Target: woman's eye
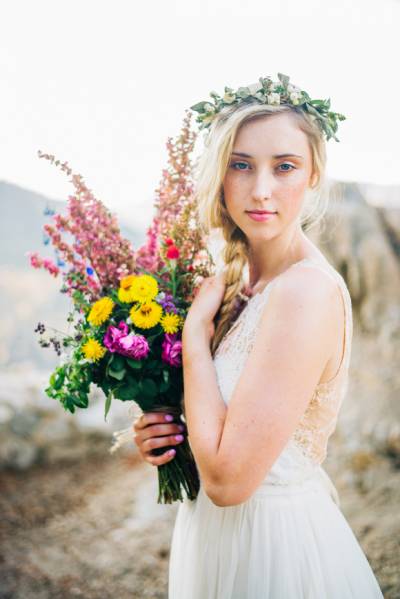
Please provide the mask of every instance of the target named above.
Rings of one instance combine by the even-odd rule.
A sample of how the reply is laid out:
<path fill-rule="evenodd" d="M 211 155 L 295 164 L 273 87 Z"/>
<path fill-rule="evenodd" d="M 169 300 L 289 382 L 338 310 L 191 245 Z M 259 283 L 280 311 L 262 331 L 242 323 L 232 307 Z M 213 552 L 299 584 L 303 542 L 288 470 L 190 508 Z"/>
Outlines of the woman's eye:
<path fill-rule="evenodd" d="M 241 162 L 235 162 L 231 164 L 231 167 L 235 170 L 245 170 L 241 168 L 238 169 L 234 168 L 238 165 L 241 165 L 248 166 L 247 163 Z"/>
<path fill-rule="evenodd" d="M 278 166 L 282 167 L 286 167 L 284 166 L 291 167 L 288 169 L 284 169 L 280 172 L 288 172 L 293 169 L 295 169 L 296 168 L 292 165 L 288 163 L 284 163 Z"/>

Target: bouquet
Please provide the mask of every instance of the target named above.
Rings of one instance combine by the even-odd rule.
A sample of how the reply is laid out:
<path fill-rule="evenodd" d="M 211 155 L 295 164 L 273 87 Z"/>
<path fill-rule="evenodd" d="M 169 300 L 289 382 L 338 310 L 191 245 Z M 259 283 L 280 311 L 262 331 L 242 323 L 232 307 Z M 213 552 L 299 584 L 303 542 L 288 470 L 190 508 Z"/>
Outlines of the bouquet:
<path fill-rule="evenodd" d="M 196 136 L 190 130 L 188 113 L 182 131 L 175 144 L 168 139 L 169 167 L 164 172 L 155 202 L 155 216 L 147 232 L 145 244 L 135 252 L 128 240 L 122 237 L 116 218 L 85 184 L 81 175 L 74 174 L 66 162 L 62 163 L 53 156 L 39 151 L 39 157 L 47 159 L 69 175 L 74 188 L 74 194 L 68 197 L 66 215 L 47 209 L 46 213 L 54 222 L 44 225 L 44 244 L 53 246 L 54 258 L 39 256 L 37 252 L 28 254 L 34 268 L 44 268 L 54 277 L 62 275 L 63 283 L 60 291 L 71 297 L 71 310 L 67 317 L 70 332 L 49 335 L 45 325 L 40 322 L 36 329 L 42 347 L 52 346 L 62 359 L 51 375 L 46 393 L 70 412 L 88 407 L 90 386 L 95 383 L 104 393 L 105 401 L 104 408 L 105 420 L 114 400 L 135 402 L 143 412 L 156 411 L 172 412 L 177 422 L 184 413 L 181 331 L 198 283 L 211 273 L 214 263 L 198 225 L 190 175 L 191 171 L 190 154 Z M 195 499 L 199 489 L 199 477 L 189 443 L 187 439 L 176 448 L 176 457 L 171 461 L 158 467 L 159 503 L 171 503 L 177 500 L 183 501 L 182 487 L 190 499 Z M 132 435 L 132 428 L 116 432 L 112 452 Z M 169 448 L 153 449 L 154 455 L 159 455 Z"/>

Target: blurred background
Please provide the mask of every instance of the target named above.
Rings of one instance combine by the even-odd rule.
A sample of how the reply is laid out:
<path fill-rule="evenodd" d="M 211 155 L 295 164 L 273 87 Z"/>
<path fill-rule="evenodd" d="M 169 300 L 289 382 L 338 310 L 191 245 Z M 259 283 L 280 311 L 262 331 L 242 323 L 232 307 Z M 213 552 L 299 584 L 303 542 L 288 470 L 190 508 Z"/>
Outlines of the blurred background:
<path fill-rule="evenodd" d="M 400 470 L 399 338 L 400 334 L 400 121 L 397 108 L 400 89 L 398 72 L 400 12 L 399 0 L 338 0 L 330 5 L 320 0 L 270 2 L 250 0 L 245 5 L 237 0 L 181 0 L 135 4 L 124 0 L 71 2 L 5 0 L 0 7 L 1 132 L 0 174 L 0 488 L 2 553 L 0 557 L 0 598 L 166 598 L 169 547 L 177 505 L 158 506 L 156 468 L 140 461 L 133 443 L 112 456 L 108 451 L 113 430 L 130 425 L 134 417 L 127 405 L 116 401 L 104 423 L 102 395 L 94 393 L 90 408 L 71 416 L 43 393 L 58 358 L 51 349 L 40 349 L 34 329 L 39 321 L 64 331 L 69 301 L 59 292 L 60 281 L 30 267 L 25 253 L 33 250 L 52 257 L 50 248 L 43 245 L 44 210 L 61 210 L 73 188 L 66 175 L 36 155 L 39 150 L 53 154 L 83 176 L 89 188 L 117 215 L 124 233 L 138 248 L 152 219 L 154 195 L 167 161 L 166 141 L 180 133 L 186 108 L 227 86 L 236 88 L 282 72 L 314 98 L 331 98 L 332 110 L 345 114 L 348 120 L 339 123 L 339 142 L 328 142 L 329 207 L 322 225 L 308 234 L 347 281 L 353 303 L 354 333 L 349 388 L 324 465 L 339 491 L 343 511 L 364 550 L 387 598 L 400 597 Z"/>

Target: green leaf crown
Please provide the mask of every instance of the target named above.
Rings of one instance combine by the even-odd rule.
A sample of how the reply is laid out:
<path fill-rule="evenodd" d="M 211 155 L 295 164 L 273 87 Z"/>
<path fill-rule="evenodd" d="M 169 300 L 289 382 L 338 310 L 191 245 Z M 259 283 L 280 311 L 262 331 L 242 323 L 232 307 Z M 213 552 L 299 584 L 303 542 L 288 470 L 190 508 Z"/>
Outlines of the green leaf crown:
<path fill-rule="evenodd" d="M 335 134 L 338 127 L 338 122 L 347 119 L 343 114 L 330 111 L 330 97 L 326 100 L 316 99 L 311 99 L 307 92 L 289 83 L 289 76 L 278 72 L 278 81 L 274 81 L 268 76 L 259 78 L 259 82 L 244 87 L 240 87 L 235 91 L 228 87 L 224 88 L 225 92 L 222 97 L 212 90 L 209 95 L 213 98 L 214 102 L 204 101 L 195 104 L 189 108 L 199 113 L 196 118 L 196 122 L 200 124 L 199 129 L 201 130 L 209 127 L 216 116 L 225 106 L 230 106 L 241 103 L 249 103 L 255 100 L 262 104 L 275 105 L 287 104 L 299 107 L 316 119 L 327 140 L 331 138 L 339 141 Z"/>

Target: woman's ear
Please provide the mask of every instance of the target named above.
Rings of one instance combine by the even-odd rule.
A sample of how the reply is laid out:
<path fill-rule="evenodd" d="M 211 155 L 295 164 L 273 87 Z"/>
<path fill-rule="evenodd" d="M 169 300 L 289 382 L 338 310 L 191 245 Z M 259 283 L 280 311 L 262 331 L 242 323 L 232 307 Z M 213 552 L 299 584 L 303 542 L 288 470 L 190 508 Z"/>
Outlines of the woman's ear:
<path fill-rule="evenodd" d="M 309 186 L 311 189 L 316 185 L 318 178 L 318 177 L 317 173 L 313 172 L 311 176 L 309 182 Z"/>

